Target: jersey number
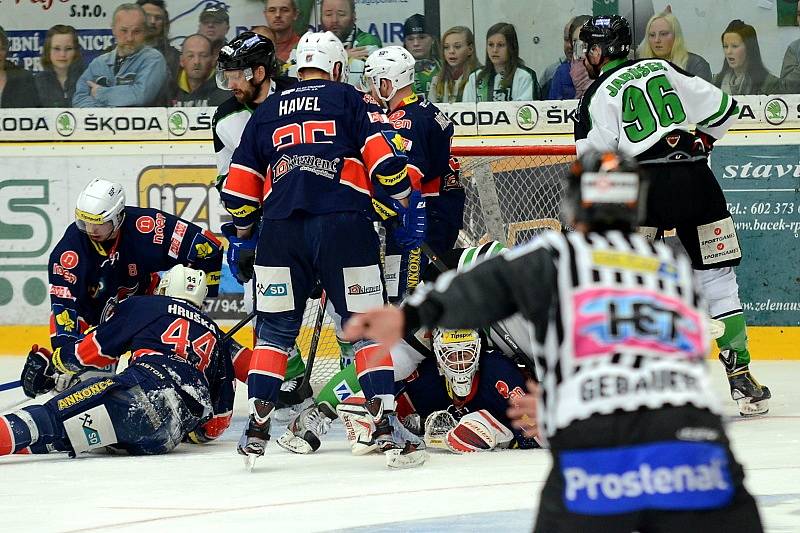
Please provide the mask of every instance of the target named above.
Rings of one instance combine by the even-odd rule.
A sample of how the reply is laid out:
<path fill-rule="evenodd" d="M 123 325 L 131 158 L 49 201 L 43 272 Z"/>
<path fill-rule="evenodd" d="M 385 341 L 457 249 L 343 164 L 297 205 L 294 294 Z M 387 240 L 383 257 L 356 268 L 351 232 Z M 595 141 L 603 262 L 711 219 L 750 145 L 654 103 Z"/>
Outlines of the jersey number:
<path fill-rule="evenodd" d="M 328 120 L 326 121 L 308 121 L 301 124 L 297 123 L 288 124 L 278 128 L 273 133 L 272 140 L 276 150 L 282 150 L 298 144 L 333 144 L 333 139 L 336 135 L 336 121 Z"/>
<path fill-rule="evenodd" d="M 168 345 L 172 345 L 174 353 L 196 367 L 199 371 L 203 372 L 209 364 L 210 358 L 216 345 L 216 338 L 212 333 L 208 331 L 198 338 L 190 342 L 188 337 L 190 328 L 190 324 L 186 319 L 178 318 L 172 322 L 161 336 L 161 342 Z M 190 354 L 188 349 L 191 344 L 192 353 Z"/>
<path fill-rule="evenodd" d="M 680 99 L 665 75 L 659 75 L 648 80 L 646 84 L 646 93 L 641 88 L 634 86 L 627 87 L 622 96 L 622 120 L 627 125 L 623 128 L 630 142 L 635 143 L 645 140 L 657 131 L 659 126 L 666 128 L 673 124 L 678 124 L 686 121 L 686 115 Z"/>

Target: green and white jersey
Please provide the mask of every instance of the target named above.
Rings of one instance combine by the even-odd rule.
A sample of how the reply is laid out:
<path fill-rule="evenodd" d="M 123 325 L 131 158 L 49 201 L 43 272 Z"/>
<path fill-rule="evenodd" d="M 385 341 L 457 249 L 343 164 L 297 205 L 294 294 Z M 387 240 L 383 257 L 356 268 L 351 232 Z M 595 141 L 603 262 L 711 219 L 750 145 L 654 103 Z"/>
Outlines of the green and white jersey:
<path fill-rule="evenodd" d="M 717 140 L 722 137 L 736 119 L 738 108 L 735 100 L 715 86 L 699 77 L 690 74 L 668 61 L 657 59 L 639 59 L 627 61 L 621 60 L 612 61 L 605 66 L 601 75 L 588 89 L 579 104 L 574 132 L 578 157 L 589 151 L 618 150 L 624 154 L 648 161 L 667 161 L 705 158 L 705 152 L 693 150 L 691 142 L 693 126 Z"/>

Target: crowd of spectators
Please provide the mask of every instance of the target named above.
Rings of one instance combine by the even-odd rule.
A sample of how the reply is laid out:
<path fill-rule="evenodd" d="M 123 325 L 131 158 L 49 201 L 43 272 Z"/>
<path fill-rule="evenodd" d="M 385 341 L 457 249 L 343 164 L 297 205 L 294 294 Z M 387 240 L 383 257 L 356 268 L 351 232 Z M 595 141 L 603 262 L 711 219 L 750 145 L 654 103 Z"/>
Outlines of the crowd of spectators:
<path fill-rule="evenodd" d="M 229 14 L 225 5 L 208 3 L 199 15 L 196 33 L 184 38 L 179 50 L 171 44 L 170 17 L 164 0 L 138 0 L 116 6 L 110 23 L 115 45 L 86 64 L 75 27 L 59 24 L 49 29 L 44 40 L 40 72 L 31 73 L 8 60 L 9 38 L 0 27 L 0 107 L 46 107 L 217 106 L 231 95 L 215 85 L 215 61 L 231 30 Z M 441 33 L 420 14 L 412 14 L 403 25 L 403 44 L 416 60 L 415 92 L 434 102 L 483 102 L 517 100 L 559 100 L 580 98 L 591 82 L 575 47 L 580 30 L 589 15 L 578 15 L 566 21 L 563 32 L 563 56 L 538 71 L 521 57 L 517 28 L 511 22 L 497 22 L 485 33 L 485 58 L 478 58 L 474 33 L 466 26 L 454 26 Z M 719 37 L 723 60 L 713 75 L 711 63 L 690 49 L 677 16 L 668 9 L 649 18 L 634 57 L 665 59 L 735 95 L 754 94 L 800 93 L 800 39 L 788 44 L 780 73 L 771 74 L 762 61 L 756 28 L 741 20 L 732 20 Z M 264 0 L 263 19 L 249 29 L 274 41 L 276 52 L 276 73 L 292 77 L 295 48 L 300 38 L 298 30 L 308 24 L 311 0 Z M 345 45 L 349 59 L 350 83 L 360 87 L 366 57 L 383 45 L 379 37 L 358 26 L 355 0 L 318 0 L 319 29 L 334 32 Z"/>

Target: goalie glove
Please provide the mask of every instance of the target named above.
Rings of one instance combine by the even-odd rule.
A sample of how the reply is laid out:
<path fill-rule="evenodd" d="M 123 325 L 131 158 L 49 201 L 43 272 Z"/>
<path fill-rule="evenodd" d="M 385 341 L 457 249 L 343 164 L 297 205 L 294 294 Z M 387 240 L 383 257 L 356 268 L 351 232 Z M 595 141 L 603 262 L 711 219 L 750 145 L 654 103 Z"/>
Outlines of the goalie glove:
<path fill-rule="evenodd" d="M 445 445 L 451 452 L 460 454 L 481 451 L 487 451 L 507 446 L 514 439 L 514 434 L 486 410 L 484 409 L 463 416 L 456 426 L 447 432 L 445 439 Z"/>

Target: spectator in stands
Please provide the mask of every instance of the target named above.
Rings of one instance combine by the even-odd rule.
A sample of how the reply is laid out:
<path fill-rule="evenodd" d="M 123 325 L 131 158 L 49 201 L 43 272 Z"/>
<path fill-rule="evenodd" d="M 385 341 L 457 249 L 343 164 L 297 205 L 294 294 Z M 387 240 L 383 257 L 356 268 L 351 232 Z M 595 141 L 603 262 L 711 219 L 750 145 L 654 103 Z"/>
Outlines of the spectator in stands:
<path fill-rule="evenodd" d="M 174 47 L 169 44 L 169 30 L 170 26 L 169 15 L 163 0 L 137 0 L 137 4 L 141 6 L 145 13 L 146 17 L 146 31 L 145 44 L 161 52 L 166 62 L 170 80 L 176 79 L 177 74 L 180 68 L 180 52 Z"/>
<path fill-rule="evenodd" d="M 40 102 L 41 107 L 50 107 L 63 108 L 71 106 L 78 79 L 85 69 L 78 40 L 78 34 L 73 26 L 59 24 L 50 28 L 46 35 L 41 59 L 43 70 L 35 74 L 34 78 Z"/>
<path fill-rule="evenodd" d="M 321 25 L 323 30 L 333 32 L 342 42 L 348 54 L 349 60 L 350 74 L 348 82 L 358 88 L 361 84 L 361 79 L 364 69 L 364 63 L 369 54 L 383 46 L 378 36 L 363 31 L 356 26 L 355 0 L 321 0 L 320 8 L 321 14 Z"/>
<path fill-rule="evenodd" d="M 288 62 L 291 52 L 296 46 L 299 41 L 300 36 L 295 33 L 293 26 L 298 17 L 299 13 L 295 0 L 266 0 L 264 10 L 264 14 L 267 25 L 274 33 L 274 38 L 268 36 L 275 46 L 276 58 L 283 64 Z"/>
<path fill-rule="evenodd" d="M 433 102 L 452 103 L 462 101 L 464 89 L 470 74 L 481 67 L 476 57 L 473 32 L 465 26 L 456 26 L 447 30 L 442 36 L 442 54 L 440 62 L 442 66 L 438 74 L 432 80 L 428 98 Z"/>
<path fill-rule="evenodd" d="M 780 76 L 781 92 L 786 93 L 800 93 L 800 38 L 791 42 L 788 46 L 784 56 Z M 798 3 L 796 19 L 797 19 L 797 25 L 800 26 L 800 3 Z"/>
<path fill-rule="evenodd" d="M 219 51 L 227 42 L 226 36 L 230 28 L 230 22 L 229 15 L 223 4 L 207 6 L 201 13 L 199 17 L 198 33 L 207 37 L 212 42 L 212 53 L 213 57 L 218 57 Z"/>
<path fill-rule="evenodd" d="M 714 84 L 729 94 L 736 95 L 759 94 L 774 94 L 780 91 L 780 81 L 766 69 L 761 58 L 760 49 L 755 28 L 737 19 L 730 22 L 721 37 L 722 45 L 725 56 L 725 61 L 720 72 L 714 78 Z"/>
<path fill-rule="evenodd" d="M 573 46 L 572 33 L 571 29 L 574 23 L 575 17 L 571 17 L 566 23 L 563 30 L 563 47 L 564 55 L 556 61 L 546 67 L 539 80 L 541 87 L 541 94 L 544 96 L 549 94 L 550 86 L 554 75 L 559 66 L 565 63 L 569 63 L 573 58 Z"/>
<path fill-rule="evenodd" d="M 39 101 L 35 84 L 31 73 L 22 68 L 17 66 L 12 62 L 6 59 L 9 48 L 9 40 L 4 30 L 0 26 L 0 108 L 12 108 L 39 107 Z"/>
<path fill-rule="evenodd" d="M 485 66 L 471 74 L 464 90 L 463 97 L 463 102 L 483 102 L 516 100 L 521 101 L 537 100 L 540 96 L 540 90 L 535 71 L 524 66 L 524 62 L 519 56 L 519 46 L 516 31 L 513 24 L 501 22 L 490 27 L 487 34 Z"/>
<path fill-rule="evenodd" d="M 174 105 L 184 107 L 197 107 L 218 106 L 230 97 L 230 93 L 218 87 L 216 83 L 215 72 L 215 57 L 211 55 L 212 45 L 208 38 L 199 34 L 195 34 L 186 38 L 183 42 L 180 59 L 180 70 L 177 80 L 177 93 Z"/>
<path fill-rule="evenodd" d="M 415 60 L 415 73 L 414 92 L 421 96 L 429 93 L 433 76 L 437 74 L 440 68 L 438 61 L 438 48 L 436 44 L 436 40 L 427 27 L 425 17 L 420 14 L 414 14 L 404 22 L 404 47 L 411 53 Z"/>
<path fill-rule="evenodd" d="M 167 79 L 167 69 L 165 60 L 161 53 L 144 45 L 146 30 L 146 16 L 141 6 L 130 3 L 123 3 L 115 9 L 112 19 L 112 33 L 117 44 L 112 50 L 97 57 L 92 61 L 77 82 L 72 105 L 76 107 L 130 107 L 163 105 L 164 101 L 159 101 Z"/>
<path fill-rule="evenodd" d="M 583 63 L 583 57 L 574 57 L 574 44 L 579 38 L 580 31 L 584 23 L 592 17 L 588 15 L 581 15 L 573 18 L 569 27 L 570 43 L 569 49 L 573 55 L 568 62 L 561 63 L 552 77 L 547 95 L 548 100 L 560 100 L 580 98 L 592 82 Z"/>
<path fill-rule="evenodd" d="M 291 65 L 289 61 L 283 63 L 277 56 L 273 57 L 275 62 L 273 70 L 276 77 L 286 77 Z M 274 31 L 266 25 L 255 25 L 250 28 L 250 31 L 265 37 L 274 43 L 276 38 Z M 291 52 L 290 53 L 290 57 L 292 57 Z"/>
<path fill-rule="evenodd" d="M 711 83 L 712 77 L 709 63 L 702 57 L 687 50 L 681 26 L 678 20 L 669 9 L 650 18 L 646 27 L 645 37 L 638 48 L 638 58 L 657 58 L 670 61 L 690 73 Z"/>

